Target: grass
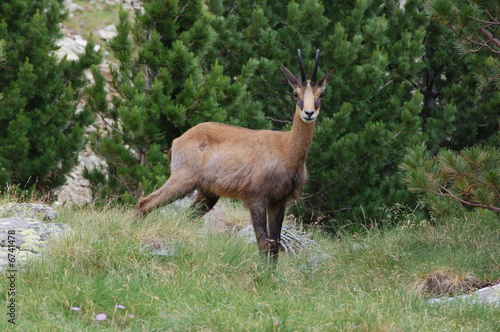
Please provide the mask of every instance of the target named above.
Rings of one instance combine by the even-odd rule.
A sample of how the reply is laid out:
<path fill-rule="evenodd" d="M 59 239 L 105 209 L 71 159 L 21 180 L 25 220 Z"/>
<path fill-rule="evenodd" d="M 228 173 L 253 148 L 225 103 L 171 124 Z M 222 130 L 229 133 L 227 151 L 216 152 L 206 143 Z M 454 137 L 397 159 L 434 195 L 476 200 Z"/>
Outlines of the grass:
<path fill-rule="evenodd" d="M 255 245 L 229 234 L 202 234 L 200 221 L 194 220 L 185 212 L 173 212 L 166 216 L 156 212 L 139 221 L 130 208 L 109 207 L 100 209 L 88 207 L 80 210 L 61 209 L 59 221 L 70 224 L 73 232 L 54 242 L 41 260 L 32 262 L 17 274 L 17 323 L 14 327 L 4 319 L 0 320 L 0 329 L 29 331 L 293 331 L 499 331 L 499 308 L 461 303 L 434 305 L 426 303 L 427 297 L 419 292 L 419 286 L 431 272 L 444 271 L 460 276 L 472 275 L 488 281 L 496 280 L 500 275 L 500 225 L 498 216 L 482 211 L 466 213 L 459 219 L 442 220 L 434 225 L 425 221 L 416 221 L 387 230 L 374 229 L 362 234 L 342 234 L 335 238 L 319 232 L 313 234 L 321 252 L 301 252 L 298 257 L 282 253 L 276 271 L 260 261 Z M 170 249 L 171 256 L 152 256 L 148 250 L 141 249 L 148 243 L 160 243 Z M 239 207 L 225 203 L 230 218 L 241 219 L 244 213 Z M 99 321 L 94 318 L 101 313 L 108 315 L 105 321 Z M 5 295 L 7 283 L 1 282 L 0 291 Z M 70 307 L 79 307 L 82 311 L 71 311 Z M 116 308 L 116 304 L 123 305 L 125 309 Z"/>
<path fill-rule="evenodd" d="M 99 44 L 106 44 L 99 39 L 94 33 L 99 29 L 105 27 L 106 25 L 117 24 L 119 21 L 119 15 L 118 15 L 120 6 L 118 5 L 103 3 L 97 1 L 93 3 L 89 3 L 88 1 L 78 0 L 72 1 L 84 9 L 78 10 L 70 14 L 68 18 L 64 23 L 65 26 L 70 29 L 78 32 L 85 38 L 89 38 L 92 36 L 93 41 Z"/>

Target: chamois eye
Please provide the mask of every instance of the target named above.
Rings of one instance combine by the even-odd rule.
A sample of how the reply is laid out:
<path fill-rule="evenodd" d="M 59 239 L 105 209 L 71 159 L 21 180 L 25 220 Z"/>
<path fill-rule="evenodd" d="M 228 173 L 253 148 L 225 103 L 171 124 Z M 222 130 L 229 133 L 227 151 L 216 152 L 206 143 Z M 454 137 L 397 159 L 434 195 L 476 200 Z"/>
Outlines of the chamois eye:
<path fill-rule="evenodd" d="M 324 92 L 321 92 L 319 96 L 319 98 L 323 98 L 324 96 Z"/>

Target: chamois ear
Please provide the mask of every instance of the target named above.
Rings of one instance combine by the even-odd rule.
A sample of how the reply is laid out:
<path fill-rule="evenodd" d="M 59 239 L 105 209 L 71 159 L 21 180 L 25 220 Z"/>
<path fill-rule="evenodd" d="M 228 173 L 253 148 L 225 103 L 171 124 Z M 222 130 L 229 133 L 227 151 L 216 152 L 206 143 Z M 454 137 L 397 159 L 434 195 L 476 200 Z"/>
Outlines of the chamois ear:
<path fill-rule="evenodd" d="M 334 67 L 332 66 L 322 79 L 316 84 L 324 89 L 326 85 L 330 80 L 332 76 L 334 71 Z"/>
<path fill-rule="evenodd" d="M 284 73 L 290 85 L 295 89 L 300 83 L 298 79 L 285 67 L 281 67 L 282 72 Z"/>

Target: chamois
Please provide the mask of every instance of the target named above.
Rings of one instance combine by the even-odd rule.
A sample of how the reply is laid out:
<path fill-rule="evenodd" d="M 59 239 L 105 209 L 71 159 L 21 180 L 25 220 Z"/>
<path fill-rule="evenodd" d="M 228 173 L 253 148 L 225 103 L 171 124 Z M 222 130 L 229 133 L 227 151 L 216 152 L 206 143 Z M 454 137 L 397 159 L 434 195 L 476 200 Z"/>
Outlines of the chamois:
<path fill-rule="evenodd" d="M 268 130 L 255 130 L 219 123 L 207 122 L 196 125 L 173 141 L 170 153 L 171 163 L 171 176 L 163 186 L 138 202 L 137 209 L 143 213 L 165 202 L 171 202 L 198 190 L 192 207 L 197 208 L 202 214 L 207 212 L 214 206 L 221 196 L 242 200 L 245 207 L 249 209 L 255 235 L 260 253 L 271 256 L 276 263 L 280 248 L 280 236 L 287 202 L 298 198 L 307 177 L 305 162 L 312 142 L 315 122 L 320 111 L 321 102 L 326 85 L 334 71 L 332 67 L 321 80 L 316 80 L 320 53 L 318 49 L 311 78 L 307 78 L 300 50 L 297 51 L 301 74 L 301 82 L 285 67 L 280 68 L 293 89 L 292 98 L 296 105 L 292 128 L 288 133 Z"/>

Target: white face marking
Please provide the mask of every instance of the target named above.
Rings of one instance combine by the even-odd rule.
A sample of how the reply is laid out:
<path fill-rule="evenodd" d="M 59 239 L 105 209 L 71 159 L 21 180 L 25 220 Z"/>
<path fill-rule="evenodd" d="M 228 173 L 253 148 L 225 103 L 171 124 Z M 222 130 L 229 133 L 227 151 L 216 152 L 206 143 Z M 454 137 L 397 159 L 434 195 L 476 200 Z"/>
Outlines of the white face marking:
<path fill-rule="evenodd" d="M 308 82 L 307 86 L 302 88 L 299 96 L 301 96 L 301 103 L 299 103 L 299 107 L 302 106 L 300 111 L 300 115 L 301 119 L 304 123 L 313 123 L 317 118 L 319 114 L 319 108 L 320 107 L 316 108 L 317 104 L 315 99 L 319 98 L 319 94 L 318 89 L 312 88 L 309 82 Z"/>

